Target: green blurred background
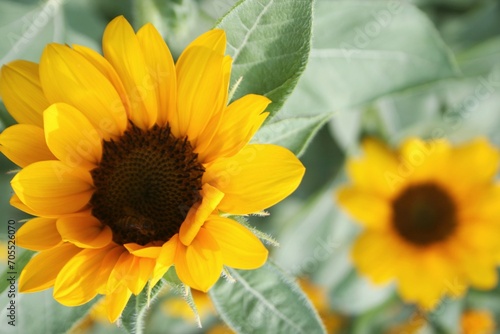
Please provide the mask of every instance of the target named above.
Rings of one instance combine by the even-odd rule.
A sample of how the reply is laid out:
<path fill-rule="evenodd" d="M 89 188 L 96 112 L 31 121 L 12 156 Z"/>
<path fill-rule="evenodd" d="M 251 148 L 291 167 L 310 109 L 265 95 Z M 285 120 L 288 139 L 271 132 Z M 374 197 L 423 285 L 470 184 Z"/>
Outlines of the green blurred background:
<path fill-rule="evenodd" d="M 308 145 L 296 150 L 308 170 L 299 189 L 288 199 L 271 209 L 268 218 L 251 218 L 251 224 L 275 237 L 282 246 L 272 250 L 272 257 L 276 263 L 296 276 L 307 276 L 317 284 L 326 288 L 330 309 L 342 319 L 342 333 L 388 333 L 415 314 L 415 308 L 399 301 L 392 286 L 374 287 L 365 279 L 357 275 L 350 262 L 348 255 L 351 243 L 360 230 L 333 202 L 335 187 L 345 181 L 343 166 L 346 157 L 357 152 L 360 139 L 367 135 L 376 135 L 395 145 L 409 135 L 429 138 L 437 132 L 457 143 L 479 136 L 486 136 L 497 146 L 500 142 L 500 0 L 424 0 L 402 1 L 416 5 L 400 15 L 385 17 L 376 14 L 387 9 L 395 1 L 348 1 L 318 0 L 315 5 L 313 48 L 309 64 L 297 87 L 283 108 L 269 124 L 286 124 L 298 115 L 310 121 L 300 140 Z M 0 0 L 0 66 L 15 59 L 25 59 L 37 62 L 45 45 L 50 42 L 81 44 L 100 50 L 100 40 L 106 24 L 117 15 L 124 15 L 138 28 L 145 22 L 152 21 L 163 35 L 175 58 L 196 35 L 211 28 L 237 1 L 231 0 L 100 1 L 96 0 L 14 1 Z M 420 333 L 459 333 L 459 317 L 464 308 L 487 308 L 500 320 L 500 288 L 489 292 L 472 291 L 461 301 L 445 300 L 436 311 L 426 317 L 428 324 Z M 8 204 L 12 193 L 9 183 L 16 166 L 0 156 L 0 215 L 5 227 L 8 219 L 22 220 L 28 217 Z M 205 332 L 191 323 L 168 316 L 157 305 L 151 319 L 153 329 L 168 325 L 172 333 Z M 0 129 L 15 123 L 0 104 Z M 93 332 L 120 331 L 99 323 L 92 327 Z M 7 228 L 0 229 L 0 238 L 5 241 Z M 479 89 L 488 91 L 487 95 L 477 95 Z M 206 321 L 210 328 L 213 318 Z M 284 146 L 296 145 L 284 141 Z M 372 50 L 387 51 L 374 54 Z M 266 137 L 261 133 L 256 140 Z"/>

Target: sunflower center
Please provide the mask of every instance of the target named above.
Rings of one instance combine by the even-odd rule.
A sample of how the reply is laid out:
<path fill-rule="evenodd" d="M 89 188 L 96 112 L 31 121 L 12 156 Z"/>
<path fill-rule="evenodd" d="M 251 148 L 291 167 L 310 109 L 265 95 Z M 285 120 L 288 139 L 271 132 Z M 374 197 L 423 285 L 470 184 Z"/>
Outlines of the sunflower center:
<path fill-rule="evenodd" d="M 445 191 L 435 184 L 430 183 L 407 187 L 392 203 L 393 213 L 393 223 L 396 230 L 403 238 L 412 243 L 421 246 L 427 245 L 444 240 L 452 234 L 457 226 L 456 209 L 454 201 Z"/>
<path fill-rule="evenodd" d="M 146 132 L 132 124 L 118 140 L 104 141 L 102 158 L 99 166 L 91 172 L 96 189 L 90 201 L 93 215 L 113 230 L 113 241 L 119 244 L 134 243 L 142 245 L 155 241 L 166 241 L 178 231 L 192 205 L 199 200 L 199 193 L 204 168 L 199 162 L 187 138 L 180 139 L 173 136 L 168 126 L 164 127 L 155 126 Z"/>

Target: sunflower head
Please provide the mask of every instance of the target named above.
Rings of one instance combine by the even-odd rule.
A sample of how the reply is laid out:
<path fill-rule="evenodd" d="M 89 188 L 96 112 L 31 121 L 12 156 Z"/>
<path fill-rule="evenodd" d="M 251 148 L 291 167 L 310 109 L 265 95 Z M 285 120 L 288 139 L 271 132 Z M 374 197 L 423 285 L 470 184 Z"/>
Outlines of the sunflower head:
<path fill-rule="evenodd" d="M 241 269 L 255 269 L 267 260 L 268 251 L 250 230 L 227 216 L 256 213 L 278 202 L 295 190 L 304 174 L 304 167 L 290 151 L 274 145 L 248 143 L 269 114 L 264 111 L 271 101 L 264 96 L 250 94 L 228 104 L 228 89 L 232 60 L 225 54 L 226 40 L 224 30 L 214 29 L 200 36 L 189 45 L 175 63 L 164 40 L 151 24 L 146 24 L 136 33 L 122 16 L 109 23 L 103 35 L 103 55 L 83 46 L 51 44 L 45 48 L 39 64 L 20 60 L 4 65 L 1 70 L 0 94 L 9 112 L 19 123 L 4 130 L 0 136 L 0 151 L 21 168 L 11 182 L 14 193 L 10 204 L 36 217 L 21 227 L 17 234 L 18 245 L 39 252 L 22 271 L 19 284 L 21 292 L 34 292 L 54 286 L 54 298 L 66 305 L 80 305 L 102 293 L 110 321 L 116 320 L 132 294 L 138 294 L 148 281 L 153 287 L 171 266 L 186 285 L 205 292 L 218 280 L 224 265 Z"/>
<path fill-rule="evenodd" d="M 478 139 L 455 147 L 445 140 L 424 141 L 413 138 L 405 141 L 396 152 L 377 140 L 369 139 L 363 142 L 363 157 L 349 160 L 346 168 L 353 183 L 340 189 L 337 197 L 340 205 L 365 228 L 353 247 L 352 258 L 359 271 L 378 283 L 396 280 L 400 294 L 405 300 L 416 303 L 425 308 L 433 308 L 444 295 L 460 296 L 468 285 L 480 288 L 492 288 L 497 282 L 496 266 L 500 259 L 500 245 L 497 241 L 500 237 L 500 210 L 496 204 L 500 199 L 500 186 L 494 179 L 499 161 L 498 152 L 484 139 Z"/>
<path fill-rule="evenodd" d="M 461 317 L 460 322 L 461 326 L 462 334 L 494 334 L 496 327 L 494 316 L 489 311 L 476 309 L 476 310 L 471 309 L 464 312 Z"/>

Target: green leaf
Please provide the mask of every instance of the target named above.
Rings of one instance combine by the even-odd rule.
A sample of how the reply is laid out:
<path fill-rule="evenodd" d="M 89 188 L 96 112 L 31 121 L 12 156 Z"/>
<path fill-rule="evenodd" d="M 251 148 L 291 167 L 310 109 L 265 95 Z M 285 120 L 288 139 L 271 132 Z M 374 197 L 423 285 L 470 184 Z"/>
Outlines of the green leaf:
<path fill-rule="evenodd" d="M 234 84 L 241 76 L 243 79 L 234 97 L 237 98 L 250 93 L 265 95 L 273 102 L 268 109 L 272 116 L 280 109 L 287 97 L 295 86 L 300 75 L 304 69 L 309 55 L 312 23 L 312 0 L 241 0 L 216 26 L 225 30 L 227 35 L 228 54 L 233 57 L 233 63 L 231 83 Z"/>
<path fill-rule="evenodd" d="M 277 118 L 266 124 L 259 130 L 252 140 L 253 143 L 271 143 L 286 147 L 296 155 L 301 156 L 316 133 L 328 120 L 333 115 L 329 114 L 324 114 L 316 116 L 296 117 L 287 118 L 278 120 Z"/>
<path fill-rule="evenodd" d="M 66 333 L 78 323 L 89 311 L 94 303 L 98 300 L 97 298 L 81 306 L 73 307 L 64 306 L 56 301 L 52 295 L 52 289 L 47 290 L 35 293 L 15 293 L 15 296 L 9 296 L 8 291 L 4 291 L 0 296 L 0 300 L 5 301 L 9 303 L 10 310 L 3 306 L 0 312 L 0 316 L 2 320 L 2 334 L 29 333 Z M 15 327 L 6 323 L 11 320 L 15 321 Z M 13 317 L 9 317 L 12 313 Z"/>
<path fill-rule="evenodd" d="M 500 143 L 500 136 L 498 136 L 498 127 L 500 123 L 500 115 L 497 111 L 500 103 L 500 66 L 497 70 L 483 76 L 449 80 L 436 84 L 424 86 L 401 93 L 382 98 L 377 101 L 376 106 L 380 115 L 383 119 L 390 139 L 395 143 L 408 136 L 419 136 L 427 138 L 447 138 L 457 142 L 462 142 L 478 136 L 487 136 L 495 143 Z"/>
<path fill-rule="evenodd" d="M 215 23 L 222 17 L 239 1 L 237 0 L 198 0 L 199 2 L 200 10 L 206 17 L 211 18 Z"/>
<path fill-rule="evenodd" d="M 493 67 L 500 65 L 499 58 L 500 60 L 500 37 L 494 37 L 458 55 L 457 59 L 462 70 L 467 75 L 474 75 L 489 73 Z"/>
<path fill-rule="evenodd" d="M 149 289 L 147 286 L 138 296 L 132 295 L 121 315 L 121 323 L 124 329 L 129 333 L 136 334 L 143 333 L 145 328 L 145 319 L 149 310 L 150 306 L 158 296 L 158 295 L 166 283 L 166 279 L 161 279 L 151 290 L 149 294 Z"/>
<path fill-rule="evenodd" d="M 326 333 L 322 323 L 310 302 L 297 284 L 274 265 L 268 262 L 261 268 L 250 271 L 228 269 L 231 275 L 237 282 L 231 283 L 224 280 L 219 280 L 209 293 L 216 308 L 224 321 L 234 330 L 238 333 Z"/>
<path fill-rule="evenodd" d="M 318 1 L 315 8 L 314 35 L 313 46 L 308 66 L 294 92 L 282 109 L 296 115 L 300 115 L 326 113 L 358 107 L 374 100 L 381 96 L 445 78 L 456 76 L 458 71 L 453 56 L 428 18 L 414 6 L 400 1 Z"/>
<path fill-rule="evenodd" d="M 439 28 L 444 39 L 451 48 L 456 51 L 463 51 L 473 47 L 489 39 L 497 37 L 500 32 L 500 20 L 498 20 L 498 13 L 500 9 L 500 4 L 498 1 L 484 0 L 480 1 L 476 0 L 469 0 L 475 2 L 466 11 L 451 13 L 451 15 L 442 15 L 436 16 Z M 441 2 L 435 6 L 443 8 Z M 435 0 L 440 2 L 443 0 Z"/>

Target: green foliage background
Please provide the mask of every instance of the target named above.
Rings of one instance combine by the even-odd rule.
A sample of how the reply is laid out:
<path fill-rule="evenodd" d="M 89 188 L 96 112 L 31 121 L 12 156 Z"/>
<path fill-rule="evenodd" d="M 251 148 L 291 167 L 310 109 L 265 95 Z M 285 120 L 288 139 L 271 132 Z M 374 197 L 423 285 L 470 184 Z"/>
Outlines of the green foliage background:
<path fill-rule="evenodd" d="M 37 62 L 45 45 L 50 42 L 81 44 L 100 50 L 100 40 L 106 24 L 117 15 L 125 15 L 137 28 L 146 22 L 152 22 L 161 31 L 175 58 L 194 37 L 216 25 L 228 31 L 228 52 L 235 59 L 232 80 L 233 84 L 243 75 L 236 97 L 252 92 L 268 95 L 274 101 L 270 109 L 272 116 L 254 138 L 254 142 L 279 144 L 289 148 L 301 158 L 308 169 L 302 185 L 290 198 L 271 209 L 268 218 L 250 217 L 250 223 L 279 240 L 280 248 L 271 247 L 273 263 L 253 273 L 233 272 L 240 285 L 248 284 L 254 290 L 220 281 L 211 293 L 223 320 L 242 333 L 321 333 L 322 329 L 310 303 L 289 276 L 307 276 L 327 289 L 331 309 L 344 320 L 339 333 L 383 333 L 412 315 L 416 308 L 400 302 L 392 286 L 376 287 L 357 274 L 349 259 L 350 246 L 360 229 L 333 203 L 333 192 L 345 179 L 343 165 L 346 157 L 357 152 L 360 138 L 374 134 L 396 145 L 406 136 L 446 137 L 458 143 L 479 136 L 485 136 L 499 146 L 500 106 L 500 2 L 493 0 L 375 0 L 353 1 L 317 0 L 312 7 L 310 0 L 243 0 L 231 11 L 237 0 L 156 0 L 118 1 L 80 0 L 22 1 L 0 0 L 0 65 L 19 58 Z M 1 333 L 31 332 L 64 333 L 89 310 L 90 305 L 67 309 L 53 301 L 50 292 L 18 296 L 20 325 L 14 331 L 5 324 L 6 291 L 0 298 Z M 490 309 L 500 323 L 500 287 L 492 291 L 471 291 L 461 300 L 443 300 L 435 311 L 426 316 L 429 323 L 422 333 L 459 333 L 459 316 L 468 307 Z M 143 320 L 150 333 L 203 333 L 218 320 L 214 317 L 203 320 L 203 330 L 190 323 L 170 316 L 161 310 L 161 301 L 174 297 L 168 294 L 160 296 Z M 27 216 L 9 206 L 11 170 L 17 167 L 0 155 L 0 226 L 6 226 L 7 219 L 22 220 Z M 96 323 L 92 332 L 120 333 L 135 326 L 125 320 L 123 328 Z M 15 123 L 0 104 L 0 130 Z M 144 296 L 138 296 L 136 305 L 126 311 L 130 314 L 144 309 Z M 6 239 L 7 228 L 0 229 L 0 237 Z M 22 264 L 22 250 L 18 249 L 18 266 Z M 247 302 L 241 303 L 243 296 L 250 296 Z M 176 278 L 166 279 L 172 285 Z M 313 39 L 309 45 L 311 26 Z"/>

